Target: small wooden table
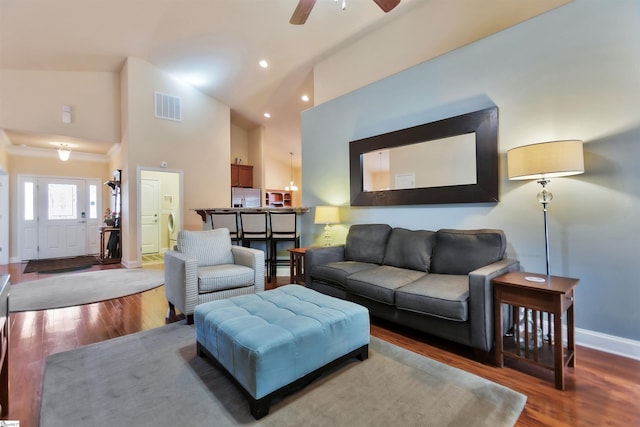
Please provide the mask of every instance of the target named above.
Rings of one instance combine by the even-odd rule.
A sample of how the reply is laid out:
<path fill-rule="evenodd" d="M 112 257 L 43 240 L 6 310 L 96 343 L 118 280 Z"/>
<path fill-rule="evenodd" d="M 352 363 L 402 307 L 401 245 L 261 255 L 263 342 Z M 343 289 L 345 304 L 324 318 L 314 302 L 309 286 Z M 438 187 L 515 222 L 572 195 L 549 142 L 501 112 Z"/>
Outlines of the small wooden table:
<path fill-rule="evenodd" d="M 575 338 L 574 309 L 575 287 L 579 284 L 579 279 L 520 272 L 511 272 L 493 279 L 495 334 L 496 343 L 495 362 L 499 367 L 504 367 L 504 357 L 520 360 L 554 370 L 556 388 L 561 390 L 565 389 L 565 366 L 575 367 Z M 512 336 L 504 336 L 501 304 L 508 304 L 512 306 L 515 330 L 517 330 L 521 315 L 520 306 L 524 309 L 524 316 L 527 317 L 529 310 L 532 315 L 533 326 L 531 331 L 526 329 L 523 337 L 525 342 L 539 343 L 541 340 L 541 345 L 521 345 L 516 341 L 517 333 Z M 567 325 L 567 348 L 563 346 L 562 331 L 562 315 L 566 312 Z M 544 313 L 547 318 L 547 334 L 544 336 Z M 541 282 L 528 281 L 526 277 L 538 277 Z M 538 335 L 539 331 L 543 333 L 543 340 Z M 550 329 L 553 324 L 553 333 Z"/>
<path fill-rule="evenodd" d="M 300 247 L 298 248 L 294 248 L 288 249 L 290 253 L 290 283 L 300 284 L 305 285 L 305 280 L 304 263 L 306 251 L 312 247 Z"/>
<path fill-rule="evenodd" d="M 119 237 L 120 227 L 105 226 L 99 227 L 100 239 L 100 252 L 98 260 L 101 264 L 107 264 L 120 263 L 121 259 L 120 236 Z M 109 239 L 106 243 L 105 240 L 108 234 Z M 115 247 L 108 248 L 106 247 L 110 245 Z"/>

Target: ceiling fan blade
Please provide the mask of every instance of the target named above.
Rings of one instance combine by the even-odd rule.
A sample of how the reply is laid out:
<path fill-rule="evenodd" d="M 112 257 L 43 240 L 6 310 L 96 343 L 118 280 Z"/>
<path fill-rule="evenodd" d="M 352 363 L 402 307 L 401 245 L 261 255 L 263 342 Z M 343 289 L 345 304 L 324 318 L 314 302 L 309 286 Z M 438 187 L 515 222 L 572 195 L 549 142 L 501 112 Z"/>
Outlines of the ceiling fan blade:
<path fill-rule="evenodd" d="M 374 0 L 374 1 L 385 13 L 390 11 L 396 7 L 400 2 L 400 0 Z"/>
<path fill-rule="evenodd" d="M 301 25 L 305 23 L 308 17 L 316 2 L 316 0 L 299 0 L 298 4 L 291 17 L 289 23 L 295 25 Z"/>

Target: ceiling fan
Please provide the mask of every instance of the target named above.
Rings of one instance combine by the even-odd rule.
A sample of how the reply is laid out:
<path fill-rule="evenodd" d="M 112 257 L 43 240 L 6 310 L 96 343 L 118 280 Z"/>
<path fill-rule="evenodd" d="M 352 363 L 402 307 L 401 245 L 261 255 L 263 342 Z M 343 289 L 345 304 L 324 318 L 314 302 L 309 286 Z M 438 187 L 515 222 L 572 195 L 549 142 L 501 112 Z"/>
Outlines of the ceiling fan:
<path fill-rule="evenodd" d="M 305 23 L 315 4 L 317 0 L 299 0 L 296 8 L 289 22 L 295 25 L 301 25 Z M 390 11 L 396 7 L 400 2 L 400 0 L 372 0 L 386 13 Z"/>

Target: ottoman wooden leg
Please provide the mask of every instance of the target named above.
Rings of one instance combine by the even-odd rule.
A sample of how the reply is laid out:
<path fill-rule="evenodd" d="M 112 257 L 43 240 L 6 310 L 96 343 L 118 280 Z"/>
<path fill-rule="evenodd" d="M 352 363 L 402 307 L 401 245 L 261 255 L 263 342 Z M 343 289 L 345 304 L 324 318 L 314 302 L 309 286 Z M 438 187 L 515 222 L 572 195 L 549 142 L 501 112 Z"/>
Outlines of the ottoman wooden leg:
<path fill-rule="evenodd" d="M 269 411 L 270 405 L 270 401 L 271 401 L 270 397 L 264 397 L 264 398 L 256 400 L 250 397 L 249 401 L 250 411 L 253 417 L 257 420 L 267 415 Z"/>

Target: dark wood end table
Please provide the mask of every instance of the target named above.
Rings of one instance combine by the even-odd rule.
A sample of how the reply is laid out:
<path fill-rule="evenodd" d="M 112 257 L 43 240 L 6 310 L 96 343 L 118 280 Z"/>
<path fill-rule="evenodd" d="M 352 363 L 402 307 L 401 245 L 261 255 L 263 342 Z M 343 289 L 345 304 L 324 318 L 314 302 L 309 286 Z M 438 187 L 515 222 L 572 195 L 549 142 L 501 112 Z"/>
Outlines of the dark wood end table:
<path fill-rule="evenodd" d="M 312 247 L 300 247 L 298 248 L 294 248 L 288 249 L 290 253 L 290 283 L 294 284 L 298 284 L 305 285 L 305 280 L 304 263 L 306 251 Z"/>
<path fill-rule="evenodd" d="M 520 272 L 511 272 L 493 279 L 495 335 L 496 346 L 495 353 L 495 362 L 497 366 L 504 367 L 504 357 L 520 360 L 554 370 L 556 388 L 561 390 L 565 389 L 565 366 L 575 367 L 575 336 L 574 309 L 575 287 L 579 284 L 579 279 Z M 514 322 L 514 336 L 504 336 L 501 304 L 507 304 L 512 306 Z M 567 348 L 563 346 L 562 316 L 566 312 L 567 334 Z M 545 314 L 547 319 L 546 337 L 544 333 L 544 320 Z M 525 328 L 518 328 L 523 315 Z M 539 282 L 526 280 L 531 277 L 538 278 Z"/>

